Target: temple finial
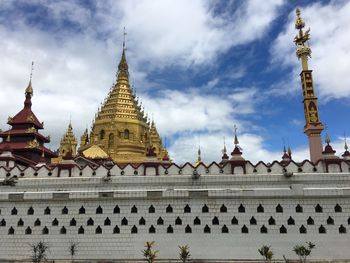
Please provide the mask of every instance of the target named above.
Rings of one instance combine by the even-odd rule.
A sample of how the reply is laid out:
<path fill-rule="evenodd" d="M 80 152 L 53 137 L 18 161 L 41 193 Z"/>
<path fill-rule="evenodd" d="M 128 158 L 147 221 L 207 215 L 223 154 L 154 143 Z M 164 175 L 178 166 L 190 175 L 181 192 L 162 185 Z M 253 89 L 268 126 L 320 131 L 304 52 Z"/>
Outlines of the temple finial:
<path fill-rule="evenodd" d="M 224 144 L 223 153 L 226 154 L 227 152 L 225 139 L 225 135 L 223 138 Z"/>
<path fill-rule="evenodd" d="M 126 34 L 127 36 L 126 30 L 124 25 L 123 32 L 123 50 L 126 50 Z"/>
<path fill-rule="evenodd" d="M 34 63 L 33 60 L 31 66 L 30 79 L 28 85 L 25 91 L 25 94 L 28 95 L 32 96 L 33 94 L 33 90 L 31 81 L 32 81 L 33 72 L 34 68 Z"/>
<path fill-rule="evenodd" d="M 347 152 L 348 150 L 348 148 L 346 135 L 344 132 L 344 148 Z"/>
<path fill-rule="evenodd" d="M 234 140 L 234 145 L 237 146 L 238 146 L 239 143 L 237 135 L 237 127 L 238 126 L 234 125 L 234 137 L 235 135 Z"/>

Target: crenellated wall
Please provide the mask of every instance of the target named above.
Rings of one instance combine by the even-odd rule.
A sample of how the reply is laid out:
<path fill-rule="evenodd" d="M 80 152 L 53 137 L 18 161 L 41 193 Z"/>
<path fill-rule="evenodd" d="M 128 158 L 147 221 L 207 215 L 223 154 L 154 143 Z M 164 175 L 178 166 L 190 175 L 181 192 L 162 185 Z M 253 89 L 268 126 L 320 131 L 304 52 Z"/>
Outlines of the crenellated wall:
<path fill-rule="evenodd" d="M 74 167 L 69 178 L 69 173 L 62 169 L 58 178 L 58 167 L 50 169 L 46 167 L 21 169 L 17 166 L 10 169 L 0 167 L 0 259 L 24 259 L 30 257 L 30 244 L 43 240 L 50 246 L 49 259 L 70 259 L 68 250 L 70 241 L 79 244 L 76 259 L 141 259 L 144 242 L 154 240 L 161 259 L 176 259 L 178 255 L 178 245 L 189 244 L 192 258 L 203 259 L 260 259 L 257 249 L 263 245 L 271 245 L 277 258 L 295 258 L 292 248 L 296 245 L 310 240 L 317 245 L 313 253 L 313 259 L 350 259 L 348 247 L 350 240 L 350 176 L 348 163 L 344 161 L 340 162 L 342 173 L 339 167 L 329 166 L 327 174 L 324 165 L 321 161 L 315 166 L 307 161 L 299 165 L 292 162 L 285 166 L 276 162 L 270 165 L 246 163 L 246 174 L 240 173 L 230 174 L 231 170 L 230 163 L 223 166 L 213 163 L 208 166 L 201 165 L 196 168 L 189 164 L 181 166 L 173 165 L 159 167 L 159 176 L 145 174 L 143 165 L 136 167 L 129 165 L 124 167 L 114 166 L 110 169 L 101 166 L 96 169 L 87 166 L 83 168 Z"/>

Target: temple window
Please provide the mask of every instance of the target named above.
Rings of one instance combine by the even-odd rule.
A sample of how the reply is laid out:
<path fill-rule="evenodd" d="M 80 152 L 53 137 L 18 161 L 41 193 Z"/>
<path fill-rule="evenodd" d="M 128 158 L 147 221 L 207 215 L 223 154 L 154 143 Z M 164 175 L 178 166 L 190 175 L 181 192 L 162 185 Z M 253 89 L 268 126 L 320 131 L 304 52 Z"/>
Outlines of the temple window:
<path fill-rule="evenodd" d="M 134 225 L 131 230 L 131 234 L 137 234 L 138 232 L 138 230 L 136 226 Z"/>
<path fill-rule="evenodd" d="M 227 207 L 223 204 L 220 208 L 220 212 L 222 213 L 226 213 L 227 211 Z"/>
<path fill-rule="evenodd" d="M 103 212 L 103 210 L 101 206 L 99 206 L 96 210 L 96 214 L 102 214 Z"/>
<path fill-rule="evenodd" d="M 116 205 L 113 211 L 114 214 L 119 214 L 120 213 L 120 209 L 118 205 Z"/>
<path fill-rule="evenodd" d="M 244 225 L 241 230 L 242 233 L 248 233 L 249 231 L 247 227 L 245 226 L 247 225 Z"/>
<path fill-rule="evenodd" d="M 250 220 L 250 224 L 252 225 L 256 225 L 257 223 L 257 221 L 253 216 Z"/>
<path fill-rule="evenodd" d="M 202 213 L 208 213 L 209 211 L 209 209 L 207 205 L 205 204 L 202 208 Z"/>
<path fill-rule="evenodd" d="M 104 222 L 104 225 L 107 226 L 107 225 L 111 225 L 111 220 L 107 217 Z"/>
<path fill-rule="evenodd" d="M 49 234 L 49 229 L 45 226 L 42 231 L 43 236 L 44 235 Z"/>
<path fill-rule="evenodd" d="M 56 217 L 52 222 L 52 226 L 58 226 L 59 223 Z"/>
<path fill-rule="evenodd" d="M 229 233 L 229 231 L 226 225 L 224 225 L 221 230 L 222 233 Z"/>
<path fill-rule="evenodd" d="M 191 213 L 191 209 L 189 205 L 187 204 L 184 208 L 184 213 Z"/>
<path fill-rule="evenodd" d="M 279 230 L 281 234 L 286 234 L 287 232 L 287 230 L 285 226 L 283 225 L 282 225 Z"/>
<path fill-rule="evenodd" d="M 212 221 L 212 224 L 215 225 L 219 225 L 219 219 L 216 217 L 214 217 Z"/>
<path fill-rule="evenodd" d="M 46 207 L 44 211 L 45 216 L 46 215 L 50 215 L 51 213 L 51 211 L 49 207 Z"/>
<path fill-rule="evenodd" d="M 164 223 L 164 221 L 160 216 L 157 221 L 157 225 L 163 225 Z"/>
<path fill-rule="evenodd" d="M 149 208 L 149 213 L 155 213 L 155 209 L 153 205 L 152 204 Z"/>
<path fill-rule="evenodd" d="M 310 216 L 307 220 L 307 224 L 310 225 L 314 225 L 314 221 Z"/>
<path fill-rule="evenodd" d="M 267 228 L 263 225 L 260 229 L 260 233 L 262 233 L 266 234 L 268 232 Z"/>
<path fill-rule="evenodd" d="M 99 226 L 98 226 L 95 231 L 95 234 L 102 234 L 102 228 Z"/>
<path fill-rule="evenodd" d="M 67 232 L 66 228 L 63 226 L 60 230 L 60 234 L 66 234 Z"/>
<path fill-rule="evenodd" d="M 173 209 L 169 204 L 166 209 L 166 213 L 172 213 L 173 211 Z"/>
<path fill-rule="evenodd" d="M 180 217 L 177 217 L 175 221 L 175 225 L 182 225 L 182 221 Z"/>
<path fill-rule="evenodd" d="M 34 221 L 34 226 L 40 226 L 41 225 L 41 221 L 37 218 L 35 222 Z"/>
<path fill-rule="evenodd" d="M 62 214 L 68 214 L 68 208 L 65 206 L 62 210 Z"/>
<path fill-rule="evenodd" d="M 81 208 L 79 210 L 79 214 L 85 214 L 85 209 L 82 205 Z"/>
<path fill-rule="evenodd" d="M 336 213 L 338 213 L 342 212 L 342 207 L 338 204 L 337 203 L 334 209 Z"/>
<path fill-rule="evenodd" d="M 84 229 L 81 225 L 80 228 L 78 230 L 78 234 L 84 234 Z"/>
<path fill-rule="evenodd" d="M 231 221 L 231 224 L 234 225 L 238 225 L 238 219 L 235 217 L 233 217 Z"/>
<path fill-rule="evenodd" d="M 296 213 L 302 213 L 303 212 L 303 208 L 302 205 L 301 207 L 299 203 L 296 207 Z"/>
<path fill-rule="evenodd" d="M 90 226 L 94 225 L 94 220 L 90 217 L 87 222 L 87 225 Z"/>
<path fill-rule="evenodd" d="M 122 225 L 128 225 L 128 220 L 124 217 L 121 222 Z"/>
<path fill-rule="evenodd" d="M 238 212 L 241 213 L 245 213 L 245 208 L 241 203 L 240 206 L 238 208 Z"/>
<path fill-rule="evenodd" d="M 139 221 L 139 225 L 145 225 L 146 223 L 145 219 L 142 217 L 141 217 Z"/>
<path fill-rule="evenodd" d="M 276 213 L 283 213 L 283 208 L 279 203 L 276 207 Z"/>
<path fill-rule="evenodd" d="M 120 230 L 118 226 L 116 225 L 113 230 L 114 235 L 115 234 L 119 234 L 120 232 Z"/>
<path fill-rule="evenodd" d="M 174 231 L 172 226 L 170 224 L 167 229 L 167 233 L 173 233 Z"/>
<path fill-rule="evenodd" d="M 194 225 L 200 225 L 201 223 L 201 221 L 197 216 L 194 220 Z"/>
<path fill-rule="evenodd" d="M 137 213 L 138 211 L 136 206 L 134 205 L 131 209 L 131 213 Z"/>
<path fill-rule="evenodd" d="M 105 132 L 106 131 L 102 130 L 100 132 L 100 140 L 103 140 L 105 137 Z"/>
<path fill-rule="evenodd" d="M 271 216 L 268 221 L 268 224 L 271 225 L 275 225 L 275 219 Z"/>
<path fill-rule="evenodd" d="M 149 233 L 155 233 L 156 231 L 155 227 L 152 225 L 151 226 L 149 229 Z"/>
<path fill-rule="evenodd" d="M 112 148 L 114 145 L 114 134 L 112 133 L 109 134 L 108 143 L 108 148 Z"/>
<path fill-rule="evenodd" d="M 18 212 L 15 206 L 11 211 L 11 215 L 17 215 Z"/>
<path fill-rule="evenodd" d="M 319 233 L 321 234 L 325 234 L 326 232 L 326 230 L 324 226 L 322 224 L 319 228 Z"/>
<path fill-rule="evenodd" d="M 8 231 L 8 235 L 13 235 L 15 231 L 13 227 L 10 227 Z"/>
<path fill-rule="evenodd" d="M 260 213 L 264 213 L 264 208 L 260 203 L 259 206 L 257 208 L 257 212 Z"/>
<path fill-rule="evenodd" d="M 295 220 L 291 217 L 289 217 L 288 221 L 287 219 L 287 224 L 290 225 L 295 225 Z"/>
<path fill-rule="evenodd" d="M 128 129 L 125 129 L 124 132 L 124 139 L 129 139 L 129 137 L 130 133 Z"/>

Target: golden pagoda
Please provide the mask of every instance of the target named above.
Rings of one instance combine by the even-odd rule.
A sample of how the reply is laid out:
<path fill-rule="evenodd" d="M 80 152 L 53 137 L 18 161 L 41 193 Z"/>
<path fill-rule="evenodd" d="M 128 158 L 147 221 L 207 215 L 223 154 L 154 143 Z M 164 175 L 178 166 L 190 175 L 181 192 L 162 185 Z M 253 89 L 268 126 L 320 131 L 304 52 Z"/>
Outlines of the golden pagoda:
<path fill-rule="evenodd" d="M 58 157 L 53 159 L 52 160 L 53 163 L 58 163 L 63 160 L 64 156 L 65 157 L 69 152 L 73 158 L 76 156 L 77 148 L 77 141 L 75 137 L 71 123 L 69 123 L 66 133 L 65 133 L 60 142 L 60 145 L 58 153 Z"/>
<path fill-rule="evenodd" d="M 149 145 L 155 148 L 156 157 L 160 161 L 166 152 L 154 123 L 149 124 L 145 115 L 139 104 L 135 94 L 132 89 L 129 82 L 129 77 L 128 66 L 125 53 L 125 42 L 124 40 L 122 54 L 120 62 L 118 66 L 117 81 L 113 86 L 101 107 L 95 117 L 90 135 L 84 134 L 81 139 L 81 145 L 85 149 L 92 145 L 97 145 L 112 158 L 115 163 L 140 163 L 146 160 L 146 150 Z"/>

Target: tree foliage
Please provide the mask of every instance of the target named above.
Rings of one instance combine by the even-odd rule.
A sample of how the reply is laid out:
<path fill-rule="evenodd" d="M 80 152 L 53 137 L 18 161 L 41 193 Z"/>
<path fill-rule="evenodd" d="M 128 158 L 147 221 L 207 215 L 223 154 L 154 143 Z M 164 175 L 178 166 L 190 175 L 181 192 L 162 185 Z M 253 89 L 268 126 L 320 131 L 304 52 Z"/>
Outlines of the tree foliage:
<path fill-rule="evenodd" d="M 69 251 L 72 261 L 77 252 L 78 248 L 78 243 L 71 241 L 70 240 L 69 247 Z"/>
<path fill-rule="evenodd" d="M 179 246 L 179 251 L 180 249 L 179 256 L 180 260 L 184 263 L 188 261 L 190 257 L 190 255 L 189 246 L 187 245 L 181 245 L 183 246 Z"/>
<path fill-rule="evenodd" d="M 145 244 L 145 248 L 142 252 L 145 259 L 148 263 L 153 263 L 155 260 L 157 256 L 158 251 L 154 250 L 153 247 L 155 243 L 154 241 L 147 241 Z"/>
<path fill-rule="evenodd" d="M 274 254 L 273 253 L 272 249 L 271 251 L 271 246 L 264 245 L 259 249 L 258 250 L 258 251 L 260 254 L 265 260 L 265 262 L 271 262 L 272 259 Z"/>
<path fill-rule="evenodd" d="M 44 242 L 43 241 L 39 241 L 38 243 L 31 244 L 31 251 L 32 253 L 31 258 L 33 263 L 39 263 L 43 261 L 46 261 L 47 257 L 47 253 L 49 249 L 49 246 Z"/>
<path fill-rule="evenodd" d="M 299 257 L 299 259 L 301 263 L 305 263 L 307 259 L 307 258 L 311 253 L 313 248 L 315 248 L 315 244 L 312 243 L 312 242 L 308 242 L 307 241 L 306 246 L 302 245 L 296 245 L 293 249 L 293 250 Z"/>

